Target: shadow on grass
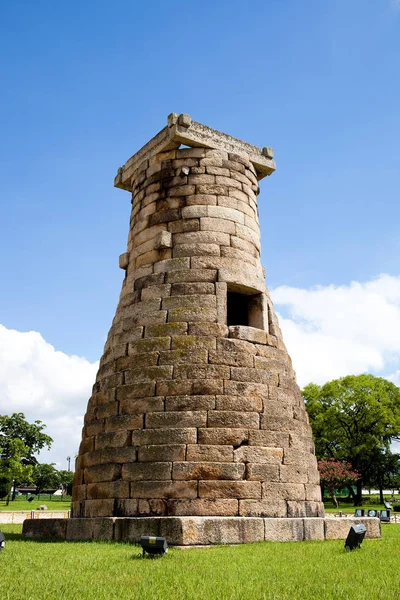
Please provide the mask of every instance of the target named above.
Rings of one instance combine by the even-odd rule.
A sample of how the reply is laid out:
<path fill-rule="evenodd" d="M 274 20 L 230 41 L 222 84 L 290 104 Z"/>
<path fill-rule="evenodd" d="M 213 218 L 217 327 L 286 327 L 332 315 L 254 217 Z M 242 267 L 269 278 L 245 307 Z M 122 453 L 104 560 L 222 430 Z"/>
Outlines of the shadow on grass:
<path fill-rule="evenodd" d="M 145 554 L 144 556 L 142 552 L 139 553 L 141 554 L 136 554 L 131 556 L 131 559 L 134 560 L 160 560 L 162 557 L 163 559 L 163 554 L 151 555 Z M 138 550 L 140 547 L 141 546 L 138 546 Z"/>
<path fill-rule="evenodd" d="M 140 544 L 136 543 L 119 540 L 102 540 L 98 539 L 82 540 L 75 540 L 71 539 L 67 540 L 63 538 L 34 538 L 24 537 L 22 533 L 13 533 L 3 532 L 7 541 L 8 540 L 24 542 L 31 542 L 43 544 L 84 544 L 99 543 L 109 545 L 128 545 L 134 547 L 136 547 L 141 550 Z M 138 558 L 136 554 L 134 558 Z M 139 558 L 143 558 L 141 554 Z"/>
<path fill-rule="evenodd" d="M 46 538 L 28 538 L 24 537 L 22 533 L 14 533 L 3 531 L 3 533 L 7 541 L 31 542 L 44 543 L 63 543 L 67 540 L 62 539 Z"/>
<path fill-rule="evenodd" d="M 152 560 L 158 560 L 164 556 L 162 555 L 156 555 L 152 556 L 147 554 L 143 556 L 142 549 L 139 543 L 114 540 L 98 540 L 94 539 L 81 541 L 82 540 L 69 540 L 53 538 L 27 538 L 22 535 L 22 533 L 12 533 L 4 532 L 6 541 L 31 542 L 43 544 L 83 544 L 100 543 L 110 545 L 119 545 L 130 546 L 134 549 L 137 549 L 138 553 L 132 555 L 131 560 L 143 560 L 147 559 Z"/>
<path fill-rule="evenodd" d="M 21 533 L 11 533 L 5 532 L 4 534 L 6 541 L 12 540 L 13 541 L 25 541 L 25 539 L 23 538 Z"/>

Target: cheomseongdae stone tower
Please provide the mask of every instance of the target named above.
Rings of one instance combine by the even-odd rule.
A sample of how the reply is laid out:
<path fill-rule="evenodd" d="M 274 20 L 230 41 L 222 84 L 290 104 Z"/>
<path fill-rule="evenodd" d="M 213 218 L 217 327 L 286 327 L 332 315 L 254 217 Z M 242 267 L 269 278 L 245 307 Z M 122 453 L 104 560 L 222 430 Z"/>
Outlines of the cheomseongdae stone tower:
<path fill-rule="evenodd" d="M 167 126 L 119 169 L 114 185 L 131 193 L 132 205 L 127 251 L 120 256 L 120 267 L 126 271 L 120 298 L 85 417 L 73 493 L 73 517 L 196 516 L 267 517 L 291 518 L 324 516 L 310 426 L 264 278 L 260 257 L 260 235 L 257 205 L 260 180 L 275 171 L 272 148 L 261 149 L 194 122 L 188 114 L 170 114 Z"/>

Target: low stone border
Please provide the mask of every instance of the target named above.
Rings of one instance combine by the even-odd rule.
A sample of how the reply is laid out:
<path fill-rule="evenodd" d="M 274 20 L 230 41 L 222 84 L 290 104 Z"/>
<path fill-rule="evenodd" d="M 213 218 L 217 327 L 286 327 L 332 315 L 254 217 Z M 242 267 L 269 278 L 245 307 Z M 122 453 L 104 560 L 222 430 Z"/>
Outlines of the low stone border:
<path fill-rule="evenodd" d="M 325 539 L 346 539 L 349 530 L 352 525 L 363 524 L 366 528 L 366 538 L 377 538 L 381 537 L 381 523 L 378 517 L 362 517 L 358 518 L 349 516 L 345 518 L 337 517 L 325 517 Z"/>
<path fill-rule="evenodd" d="M 0 524 L 18 524 L 23 523 L 27 519 L 66 519 L 70 517 L 70 511 L 39 511 L 34 510 L 30 511 L 0 511 Z"/>
<path fill-rule="evenodd" d="M 164 536 L 170 545 L 185 545 L 237 544 L 264 541 L 292 541 L 338 539 L 345 539 L 352 524 L 363 523 L 367 529 L 366 538 L 377 538 L 381 537 L 381 525 L 378 518 L 333 519 L 329 518 L 272 518 L 250 517 L 148 517 L 110 518 L 89 518 L 26 520 L 23 526 L 23 537 L 32 539 L 49 538 L 72 541 L 105 540 L 138 543 L 142 535 Z"/>

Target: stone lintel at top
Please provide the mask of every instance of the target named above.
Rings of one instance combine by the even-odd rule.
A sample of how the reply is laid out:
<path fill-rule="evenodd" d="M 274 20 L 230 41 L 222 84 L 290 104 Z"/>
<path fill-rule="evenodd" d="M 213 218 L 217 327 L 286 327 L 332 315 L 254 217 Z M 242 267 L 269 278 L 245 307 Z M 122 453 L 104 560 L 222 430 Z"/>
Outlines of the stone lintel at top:
<path fill-rule="evenodd" d="M 115 187 L 131 191 L 131 179 L 134 172 L 142 162 L 151 158 L 159 153 L 178 148 L 182 144 L 192 147 L 201 147 L 225 151 L 232 154 L 246 155 L 252 163 L 257 173 L 258 180 L 272 173 L 276 169 L 273 157 L 273 150 L 269 147 L 260 148 L 238 139 L 208 127 L 195 121 L 187 114 L 181 114 L 171 113 L 168 118 L 168 125 L 163 129 L 128 160 L 125 165 L 119 168 L 114 183 Z"/>

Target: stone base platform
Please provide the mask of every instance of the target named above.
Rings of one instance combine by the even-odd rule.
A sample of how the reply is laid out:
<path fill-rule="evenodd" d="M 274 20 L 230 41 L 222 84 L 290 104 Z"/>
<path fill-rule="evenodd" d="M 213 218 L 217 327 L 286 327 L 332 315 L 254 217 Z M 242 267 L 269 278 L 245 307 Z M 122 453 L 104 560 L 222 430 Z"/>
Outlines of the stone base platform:
<path fill-rule="evenodd" d="M 377 538 L 381 537 L 381 526 L 378 518 L 278 518 L 244 517 L 123 517 L 119 518 L 104 517 L 100 518 L 85 518 L 25 520 L 23 526 L 23 537 L 30 539 L 51 538 L 57 540 L 81 541 L 102 540 L 138 543 L 143 535 L 161 536 L 166 538 L 170 546 L 192 546 L 218 544 L 238 544 L 265 541 L 292 541 L 338 539 L 346 539 L 351 525 L 362 523 L 367 527 L 366 538 Z"/>

